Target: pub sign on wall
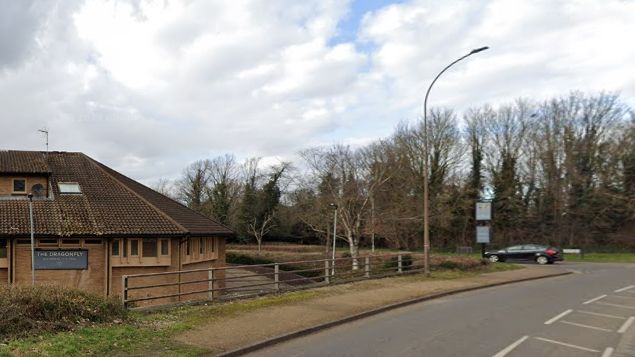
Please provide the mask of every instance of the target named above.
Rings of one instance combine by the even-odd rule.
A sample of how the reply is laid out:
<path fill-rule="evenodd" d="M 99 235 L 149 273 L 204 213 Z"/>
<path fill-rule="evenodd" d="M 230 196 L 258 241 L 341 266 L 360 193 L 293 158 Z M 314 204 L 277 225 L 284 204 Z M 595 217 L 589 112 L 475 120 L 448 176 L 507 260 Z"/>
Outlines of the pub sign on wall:
<path fill-rule="evenodd" d="M 80 249 L 74 249 L 72 250 L 35 250 L 34 261 L 34 266 L 35 270 L 84 270 L 88 269 L 88 250 Z"/>

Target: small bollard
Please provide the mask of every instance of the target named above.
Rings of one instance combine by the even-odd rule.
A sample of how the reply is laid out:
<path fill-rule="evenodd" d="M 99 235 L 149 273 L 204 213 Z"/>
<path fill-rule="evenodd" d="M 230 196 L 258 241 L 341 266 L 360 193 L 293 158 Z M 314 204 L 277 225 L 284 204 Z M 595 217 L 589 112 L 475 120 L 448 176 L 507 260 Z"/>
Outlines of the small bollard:
<path fill-rule="evenodd" d="M 402 273 L 403 272 L 402 267 L 402 255 L 400 255 L 402 254 L 398 255 L 398 273 Z"/>
<path fill-rule="evenodd" d="M 365 276 L 366 278 L 370 278 L 370 260 L 369 256 L 366 256 L 365 259 L 364 263 L 365 265 Z"/>

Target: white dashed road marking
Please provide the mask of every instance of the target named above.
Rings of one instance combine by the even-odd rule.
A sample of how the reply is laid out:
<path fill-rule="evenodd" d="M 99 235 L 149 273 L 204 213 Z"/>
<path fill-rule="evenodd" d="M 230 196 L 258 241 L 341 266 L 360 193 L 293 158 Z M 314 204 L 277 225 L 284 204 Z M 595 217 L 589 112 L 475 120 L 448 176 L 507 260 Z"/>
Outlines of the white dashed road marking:
<path fill-rule="evenodd" d="M 584 302 L 583 304 L 589 304 L 597 301 L 602 299 L 606 297 L 608 295 L 603 295 L 599 296 L 590 300 Z"/>
<path fill-rule="evenodd" d="M 629 290 L 635 288 L 635 285 L 631 285 L 620 289 L 615 290 L 614 292 L 621 292 Z"/>
<path fill-rule="evenodd" d="M 609 347 L 607 347 L 603 353 L 601 357 L 610 357 L 612 354 L 614 350 L 613 348 Z"/>
<path fill-rule="evenodd" d="M 631 309 L 635 309 L 635 306 L 633 306 L 617 304 L 602 302 L 598 302 L 597 304 L 608 306 L 616 307 L 620 308 Z"/>
<path fill-rule="evenodd" d="M 562 320 L 561 319 L 560 323 L 586 328 L 595 330 L 609 332 L 613 332 L 613 330 L 598 327 L 589 325 L 581 324 L 573 322 Z"/>
<path fill-rule="evenodd" d="M 549 325 L 555 322 L 559 319 L 567 315 L 573 311 L 572 309 L 569 309 L 558 315 L 548 320 L 543 324 L 548 325 Z"/>
<path fill-rule="evenodd" d="M 556 344 L 584 351 L 591 352 L 600 353 L 601 351 L 581 346 L 571 344 L 553 340 L 548 339 L 539 337 L 535 337 L 535 339 L 545 342 Z"/>
<path fill-rule="evenodd" d="M 632 317 L 632 316 L 628 318 L 620 328 L 618 331 L 618 333 L 624 333 L 633 323 L 635 319 L 635 317 Z"/>
<path fill-rule="evenodd" d="M 494 357 L 504 357 L 527 339 L 530 337 L 528 336 L 524 336 L 519 339 L 502 350 L 493 356 Z"/>
<path fill-rule="evenodd" d="M 626 318 L 626 317 L 608 314 L 593 312 L 581 310 L 577 310 L 577 312 L 584 314 L 596 316 L 603 317 L 618 319 L 625 320 Z"/>

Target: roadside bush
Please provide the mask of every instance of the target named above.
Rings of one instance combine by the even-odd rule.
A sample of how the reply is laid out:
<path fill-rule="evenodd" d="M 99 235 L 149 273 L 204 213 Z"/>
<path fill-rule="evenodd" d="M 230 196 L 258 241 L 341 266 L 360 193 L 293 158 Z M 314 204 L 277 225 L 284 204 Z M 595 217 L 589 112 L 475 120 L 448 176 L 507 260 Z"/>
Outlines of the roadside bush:
<path fill-rule="evenodd" d="M 441 269 L 458 270 L 465 271 L 478 269 L 485 265 L 489 264 L 489 261 L 481 259 L 471 257 L 449 256 L 432 256 L 431 259 L 431 268 Z"/>
<path fill-rule="evenodd" d="M 118 299 L 104 297 L 75 289 L 51 286 L 38 286 L 36 287 L 20 287 L 0 288 L 0 341 L 6 341 L 14 338 L 31 336 L 49 332 L 64 331 L 95 323 L 104 323 L 126 319 L 127 311 Z"/>

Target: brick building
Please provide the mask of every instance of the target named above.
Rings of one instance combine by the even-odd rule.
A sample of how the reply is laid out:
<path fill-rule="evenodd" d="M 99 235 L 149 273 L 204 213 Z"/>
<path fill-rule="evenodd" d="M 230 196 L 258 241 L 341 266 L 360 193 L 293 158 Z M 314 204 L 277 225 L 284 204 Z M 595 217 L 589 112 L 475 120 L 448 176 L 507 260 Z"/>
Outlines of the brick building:
<path fill-rule="evenodd" d="M 63 152 L 0 151 L 0 285 L 30 284 L 32 274 L 29 205 L 28 193 L 32 193 L 35 242 L 35 284 L 51 284 L 69 286 L 105 295 L 120 295 L 122 275 L 199 269 L 224 266 L 225 256 L 225 238 L 233 234 L 230 229 L 117 172 L 81 153 Z"/>

